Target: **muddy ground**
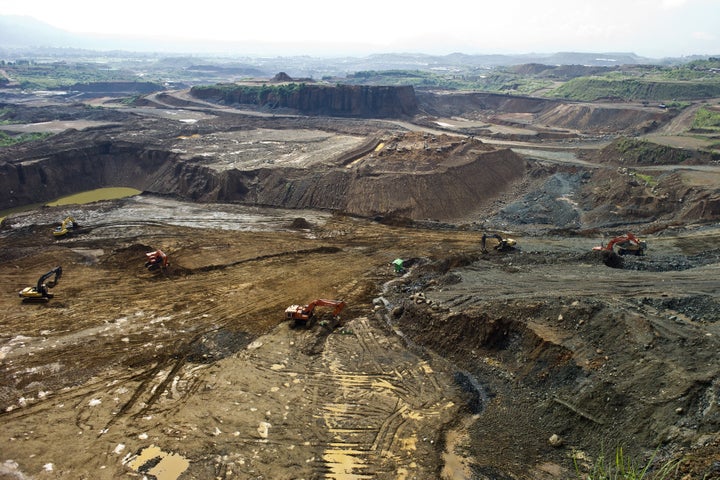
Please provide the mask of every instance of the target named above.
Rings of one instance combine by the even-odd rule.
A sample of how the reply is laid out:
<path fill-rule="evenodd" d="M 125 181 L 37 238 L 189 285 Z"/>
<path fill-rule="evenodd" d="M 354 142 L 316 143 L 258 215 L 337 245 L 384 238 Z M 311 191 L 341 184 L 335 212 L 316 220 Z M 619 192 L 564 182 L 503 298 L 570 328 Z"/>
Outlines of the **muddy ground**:
<path fill-rule="evenodd" d="M 717 351 L 720 346 L 720 231 L 715 210 L 717 165 L 711 163 L 652 171 L 657 184 L 590 154 L 607 144 L 592 132 L 569 141 L 511 144 L 525 167 L 503 180 L 501 188 L 469 207 L 438 218 L 410 218 L 400 215 L 352 215 L 330 209 L 280 209 L 240 203 L 201 203 L 151 194 L 83 206 L 47 207 L 8 216 L 0 232 L 0 419 L 0 478 L 116 478 L 365 479 L 570 479 L 596 464 L 598 457 L 619 447 L 639 461 L 683 460 L 672 478 L 720 478 L 720 417 Z M 257 112 L 264 128 L 223 130 L 174 140 L 221 171 L 249 162 L 289 164 L 310 170 L 338 162 L 368 176 L 427 174 L 409 167 L 422 166 L 433 176 L 480 160 L 468 157 L 467 135 L 446 131 L 457 119 L 443 118 L 418 123 L 338 123 L 336 135 L 328 124 L 312 130 L 265 129 L 269 120 Z M 621 268 L 608 268 L 591 248 L 631 228 L 650 245 L 645 257 L 625 257 Z M 348 303 L 338 322 L 323 308 L 308 328 L 296 328 L 284 318 L 285 307 L 319 298 L 341 299 Z M 164 106 L 138 108 L 134 116 L 222 123 L 213 111 Z M 17 293 L 59 264 L 64 272 L 47 303 L 23 303 Z M 515 250 L 481 252 L 480 237 L 487 230 L 517 239 Z M 158 248 L 169 254 L 170 266 L 160 273 L 144 269 L 145 253 Z M 69 214 L 80 224 L 68 237 L 53 238 L 52 229 Z M 517 139 L 494 136 L 482 142 L 502 149 Z M 396 273 L 390 263 L 397 258 L 408 260 L 405 272 Z M 393 152 L 381 153 L 386 139 L 394 139 Z M 412 197 L 421 205 L 434 195 Z M 368 137 L 382 140 L 365 149 Z M 368 186 L 361 195 L 380 195 Z"/>

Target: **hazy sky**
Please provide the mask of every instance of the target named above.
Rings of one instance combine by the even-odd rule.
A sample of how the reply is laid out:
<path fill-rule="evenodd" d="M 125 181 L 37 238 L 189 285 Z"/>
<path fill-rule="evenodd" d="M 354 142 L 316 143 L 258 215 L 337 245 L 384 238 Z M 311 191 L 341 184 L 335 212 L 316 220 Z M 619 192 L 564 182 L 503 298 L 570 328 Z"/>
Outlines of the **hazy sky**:
<path fill-rule="evenodd" d="M 276 54 L 360 54 L 388 52 L 453 53 L 544 53 L 560 51 L 631 52 L 650 57 L 677 56 L 696 54 L 720 55 L 720 0 L 449 0 L 432 2 L 392 0 L 363 0 L 352 2 L 331 0 L 197 0 L 193 1 L 129 0 L 107 2 L 67 0 L 0 0 L 0 15 L 28 15 L 68 31 L 128 35 L 169 39 L 177 38 L 270 43 L 277 45 Z M 290 52 L 287 43 L 295 44 Z"/>

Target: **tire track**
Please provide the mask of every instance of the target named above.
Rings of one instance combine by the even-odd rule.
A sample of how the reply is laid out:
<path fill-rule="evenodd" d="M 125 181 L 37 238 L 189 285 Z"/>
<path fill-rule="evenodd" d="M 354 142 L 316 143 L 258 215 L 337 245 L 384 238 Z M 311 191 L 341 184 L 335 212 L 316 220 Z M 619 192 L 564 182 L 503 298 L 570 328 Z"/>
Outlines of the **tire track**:
<path fill-rule="evenodd" d="M 327 478 L 372 478 L 392 474 L 397 463 L 406 459 L 417 439 L 417 430 L 424 419 L 438 414 L 438 404 L 444 396 L 438 383 L 430 379 L 432 372 L 420 358 L 404 356 L 395 359 L 395 347 L 381 344 L 367 318 L 360 317 L 347 324 L 354 334 L 354 338 L 331 337 L 324 351 L 322 362 L 328 373 L 317 377 L 323 382 L 315 387 L 319 390 L 318 399 L 325 399 L 316 406 L 316 416 L 325 426 L 328 438 L 316 467 Z M 393 357 L 391 361 L 379 362 L 375 359 Z M 389 372 L 387 366 L 397 365 Z"/>

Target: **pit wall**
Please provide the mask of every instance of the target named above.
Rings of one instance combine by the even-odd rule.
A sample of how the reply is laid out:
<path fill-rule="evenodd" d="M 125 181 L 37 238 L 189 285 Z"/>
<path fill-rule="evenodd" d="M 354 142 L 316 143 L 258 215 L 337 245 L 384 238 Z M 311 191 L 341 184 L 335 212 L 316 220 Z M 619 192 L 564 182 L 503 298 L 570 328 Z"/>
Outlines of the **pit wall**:
<path fill-rule="evenodd" d="M 55 153 L 51 156 L 14 163 L 0 163 L 0 191 L 7 192 L 0 200 L 0 209 L 8 209 L 36 203 L 43 203 L 78 192 L 106 187 L 131 187 L 139 190 L 161 194 L 173 194 L 192 199 L 201 199 L 202 193 L 213 189 L 216 181 L 209 169 L 179 162 L 175 153 L 161 150 L 141 150 L 114 145 L 108 142 L 80 150 L 74 149 Z"/>
<path fill-rule="evenodd" d="M 248 171 L 232 170 L 220 172 L 203 165 L 208 159 L 182 159 L 174 152 L 150 149 L 143 150 L 107 142 L 87 149 L 62 151 L 48 157 L 13 163 L 0 163 L 0 191 L 10 192 L 0 199 L 0 210 L 49 201 L 78 192 L 105 187 L 130 187 L 149 193 L 173 196 L 199 202 L 226 202 L 289 208 L 305 208 L 338 211 L 361 216 L 396 214 L 412 219 L 429 219 L 446 220 L 476 210 L 481 203 L 491 200 L 525 173 L 525 161 L 509 149 L 482 153 L 473 161 L 420 174 L 408 172 L 384 173 L 341 167 L 311 172 L 301 169 L 260 169 Z"/>
<path fill-rule="evenodd" d="M 346 117 L 381 118 L 401 118 L 417 114 L 417 103 L 413 86 L 393 86 L 339 85 L 335 86 L 321 85 L 311 85 L 292 83 L 288 84 L 255 86 L 228 84 L 193 87 L 190 92 L 192 96 L 201 100 L 229 104 L 251 105 L 266 109 L 292 109 L 307 115 L 322 115 Z"/>

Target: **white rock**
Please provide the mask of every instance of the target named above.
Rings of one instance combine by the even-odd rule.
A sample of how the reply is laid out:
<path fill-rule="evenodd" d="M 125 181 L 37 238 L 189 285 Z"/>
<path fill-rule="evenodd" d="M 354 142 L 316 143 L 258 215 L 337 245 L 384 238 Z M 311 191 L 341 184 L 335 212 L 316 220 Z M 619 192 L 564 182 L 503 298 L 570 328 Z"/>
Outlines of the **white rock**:
<path fill-rule="evenodd" d="M 260 437 L 264 439 L 268 438 L 269 429 L 271 426 L 271 424 L 267 422 L 260 422 L 259 426 L 257 430 Z"/>

